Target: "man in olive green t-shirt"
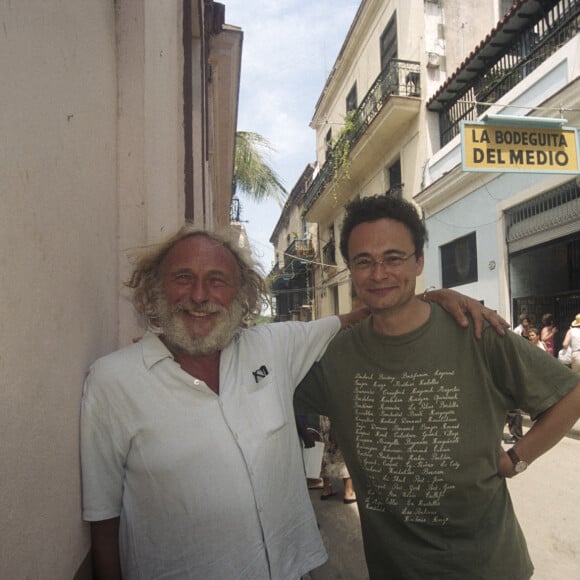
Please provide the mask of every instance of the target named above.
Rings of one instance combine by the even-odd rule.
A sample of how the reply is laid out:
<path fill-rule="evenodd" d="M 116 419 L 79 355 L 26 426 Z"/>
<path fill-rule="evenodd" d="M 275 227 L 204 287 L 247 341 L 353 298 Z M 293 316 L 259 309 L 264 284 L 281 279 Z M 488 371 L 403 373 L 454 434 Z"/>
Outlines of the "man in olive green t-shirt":
<path fill-rule="evenodd" d="M 512 333 L 500 338 L 490 327 L 485 327 L 480 341 L 460 328 L 440 308 L 415 297 L 416 278 L 423 272 L 425 228 L 412 204 L 382 195 L 355 201 L 347 207 L 341 238 L 341 251 L 349 266 L 357 296 L 372 311 L 369 318 L 334 338 L 321 361 L 314 366 L 295 394 L 295 408 L 329 415 L 357 493 L 367 563 L 371 580 L 423 580 L 429 578 L 451 580 L 528 580 L 533 572 L 524 537 L 513 510 L 505 479 L 516 475 L 561 439 L 580 416 L 580 385 L 576 376 L 554 359 Z M 500 444 L 506 412 L 516 407 L 525 410 L 536 420 L 532 428 L 506 454 Z"/>

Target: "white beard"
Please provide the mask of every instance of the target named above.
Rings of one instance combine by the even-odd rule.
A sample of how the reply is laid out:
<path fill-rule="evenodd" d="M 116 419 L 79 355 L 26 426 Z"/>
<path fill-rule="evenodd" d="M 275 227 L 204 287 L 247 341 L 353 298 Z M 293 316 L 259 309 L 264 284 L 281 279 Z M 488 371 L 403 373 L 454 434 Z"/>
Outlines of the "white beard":
<path fill-rule="evenodd" d="M 159 298 L 160 325 L 164 338 L 169 345 L 190 355 L 207 355 L 224 349 L 232 340 L 243 319 L 243 308 L 241 302 L 238 298 L 234 299 L 229 308 L 225 308 L 214 304 L 203 306 L 197 306 L 190 304 L 169 304 L 164 296 Z M 183 320 L 178 316 L 182 310 L 195 312 L 218 313 L 216 324 L 209 334 L 205 336 L 191 336 Z"/>

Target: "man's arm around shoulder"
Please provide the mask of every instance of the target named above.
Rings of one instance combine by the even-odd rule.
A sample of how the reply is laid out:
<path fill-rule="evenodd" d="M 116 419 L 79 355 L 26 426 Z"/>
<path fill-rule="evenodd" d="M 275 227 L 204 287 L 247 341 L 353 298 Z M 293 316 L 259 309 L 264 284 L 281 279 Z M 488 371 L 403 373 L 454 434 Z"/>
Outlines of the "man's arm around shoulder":
<path fill-rule="evenodd" d="M 91 522 L 92 557 L 93 561 L 93 571 L 95 580 L 122 580 L 119 549 L 119 527 L 120 517 L 106 520 Z"/>

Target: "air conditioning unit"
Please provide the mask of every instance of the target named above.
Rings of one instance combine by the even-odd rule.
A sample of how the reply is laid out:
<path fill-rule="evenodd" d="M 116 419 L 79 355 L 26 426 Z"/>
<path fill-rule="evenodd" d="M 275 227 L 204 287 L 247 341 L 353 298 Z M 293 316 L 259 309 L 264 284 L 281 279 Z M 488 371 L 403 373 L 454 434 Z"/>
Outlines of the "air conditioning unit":
<path fill-rule="evenodd" d="M 440 55 L 434 52 L 429 52 L 427 56 L 427 68 L 432 69 L 439 68 L 441 59 Z"/>

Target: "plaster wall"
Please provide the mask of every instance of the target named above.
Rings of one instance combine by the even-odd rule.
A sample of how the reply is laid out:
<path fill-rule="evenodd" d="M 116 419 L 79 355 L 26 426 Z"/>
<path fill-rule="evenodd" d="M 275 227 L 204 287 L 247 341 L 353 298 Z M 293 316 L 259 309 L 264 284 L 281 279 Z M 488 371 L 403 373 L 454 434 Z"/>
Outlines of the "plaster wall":
<path fill-rule="evenodd" d="M 444 19 L 444 35 L 446 48 L 445 53 L 447 64 L 447 75 L 452 74 L 455 70 L 476 47 L 497 23 L 499 18 L 498 1 L 476 2 L 466 2 L 462 0 L 442 0 Z"/>
<path fill-rule="evenodd" d="M 118 277 L 117 266 L 116 79 L 114 2 L 107 0 L 46 0 L 42 2 L 22 1 L 1 3 L 2 36 L 0 42 L 0 131 L 3 140 L 0 149 L 0 313 L 4 328 L 0 336 L 0 472 L 0 578 L 73 578 L 89 549 L 88 528 L 81 522 L 78 432 L 81 385 L 90 362 L 116 347 Z"/>
<path fill-rule="evenodd" d="M 440 246 L 471 233 L 476 232 L 478 275 L 478 282 L 462 285 L 454 289 L 485 302 L 487 306 L 505 313 L 509 310 L 509 305 L 505 301 L 501 287 L 505 283 L 507 255 L 503 220 L 501 216 L 504 203 L 513 196 L 513 192 L 529 188 L 543 180 L 534 174 L 511 174 L 505 173 L 476 189 L 467 196 L 453 203 L 430 217 L 426 221 L 429 237 L 425 253 L 425 267 L 424 274 L 426 286 L 434 285 L 440 288 L 442 283 L 441 270 Z"/>
<path fill-rule="evenodd" d="M 346 97 L 356 81 L 358 104 L 361 102 L 380 72 L 380 37 L 398 3 L 393 1 L 385 2 L 371 0 L 361 14 L 358 26 L 353 30 L 352 34 L 337 61 L 321 97 L 312 125 L 316 129 L 317 157 L 319 165 L 324 164 L 326 149 L 325 136 L 330 128 L 334 139 L 337 136 L 344 125 L 344 119 L 346 112 Z M 399 48 L 400 55 L 405 53 L 406 48 Z M 418 0 L 411 0 L 411 4 L 419 4 Z M 406 56 L 398 58 L 412 58 Z"/>
<path fill-rule="evenodd" d="M 183 223 L 185 207 L 184 188 L 184 147 L 182 79 L 183 75 L 182 22 L 181 3 L 134 0 L 122 0 L 117 4 L 118 112 L 118 141 L 119 243 L 119 283 L 117 287 L 119 298 L 119 344 L 124 345 L 143 332 L 130 304 L 129 293 L 121 284 L 130 277 L 131 266 L 127 258 L 131 251 L 143 245 L 159 241 L 174 231 Z"/>
<path fill-rule="evenodd" d="M 526 262 L 529 258 L 521 257 L 516 260 L 519 267 L 512 269 L 512 280 L 509 279 L 508 253 L 505 241 L 505 226 L 502 216 L 505 210 L 555 187 L 569 179 L 567 175 L 516 172 L 510 173 L 469 173 L 460 171 L 461 157 L 461 146 L 459 135 L 433 156 L 426 171 L 427 181 L 434 180 L 429 195 L 421 193 L 417 198 L 426 211 L 429 243 L 426 249 L 425 284 L 441 286 L 440 246 L 469 233 L 476 231 L 479 281 L 457 287 L 459 291 L 485 301 L 486 305 L 499 310 L 506 317 L 510 317 L 510 295 L 518 296 L 524 286 L 530 291 L 549 293 L 561 276 L 562 268 L 557 266 L 552 256 L 542 267 L 543 273 L 540 277 L 537 268 Z M 559 104 L 566 103 L 570 108 L 567 112 L 568 124 L 576 127 L 578 120 L 577 110 L 578 94 L 573 85 L 577 81 L 580 35 L 576 36 L 542 64 L 493 107 L 489 112 L 514 115 L 534 114 L 534 107 L 548 107 L 552 100 Z M 549 109 L 541 110 L 535 116 L 549 116 Z"/>
<path fill-rule="evenodd" d="M 497 22 L 498 11 L 495 3 L 474 4 L 458 0 L 446 0 L 437 4 L 418 0 L 411 0 L 406 2 L 369 0 L 359 17 L 359 23 L 353 30 L 336 62 L 319 101 L 312 125 L 317 131 L 317 159 L 320 165 L 324 162 L 326 149 L 325 136 L 330 128 L 334 137 L 344 125 L 344 116 L 346 112 L 346 96 L 356 81 L 358 102 L 361 102 L 380 72 L 380 37 L 395 10 L 397 14 L 398 59 L 417 61 L 422 64 L 422 93 L 428 97 L 451 74 Z M 443 57 L 438 66 L 433 68 L 426 68 L 428 53 L 435 53 Z"/>
<path fill-rule="evenodd" d="M 0 497 L 0 578 L 88 578 L 89 528 L 82 522 L 79 458 L 79 414 L 83 380 L 91 362 L 143 334 L 122 285 L 129 275 L 128 250 L 163 238 L 184 222 L 183 26 L 182 3 L 151 0 L 43 0 L 0 3 L 2 30 L 0 38 L 0 132 L 3 138 L 0 147 L 0 269 L 0 315 L 6 325 L 0 339 L 0 462 L 2 469 Z M 195 183 L 199 190 L 205 185 L 204 103 L 194 119 Z M 203 52 L 193 41 L 193 80 L 200 84 L 206 71 L 199 59 Z M 203 2 L 192 2 L 193 22 L 202 21 Z M 204 93 L 196 84 L 195 96 Z"/>

